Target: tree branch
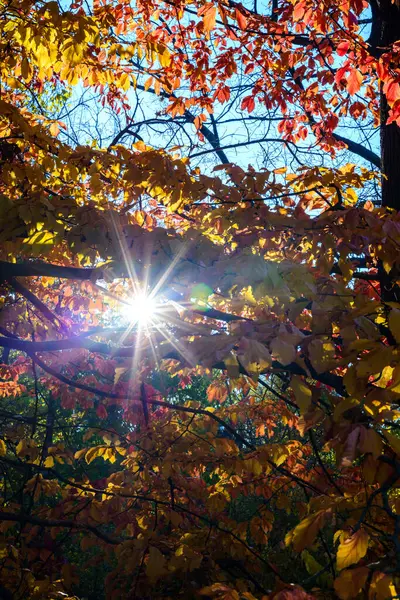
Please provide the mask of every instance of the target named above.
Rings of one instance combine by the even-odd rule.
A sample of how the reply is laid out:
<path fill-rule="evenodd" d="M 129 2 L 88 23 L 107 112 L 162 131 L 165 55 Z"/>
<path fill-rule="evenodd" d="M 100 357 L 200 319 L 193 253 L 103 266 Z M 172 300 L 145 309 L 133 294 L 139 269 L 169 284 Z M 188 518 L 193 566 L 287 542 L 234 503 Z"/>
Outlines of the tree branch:
<path fill-rule="evenodd" d="M 87 524 L 78 523 L 78 522 L 70 520 L 50 519 L 42 519 L 31 515 L 21 514 L 16 514 L 0 511 L 0 520 L 6 521 L 17 522 L 23 524 L 29 523 L 33 525 L 37 525 L 43 527 L 57 527 L 89 531 L 95 535 L 95 536 L 109 544 L 117 545 L 123 542 L 125 540 L 111 537 L 105 534 L 95 527 Z M 72 481 L 70 485 L 74 485 Z"/>
<path fill-rule="evenodd" d="M 61 278 L 70 279 L 84 280 L 95 279 L 103 279 L 103 270 L 100 268 L 90 268 L 68 267 L 46 263 L 41 261 L 27 261 L 19 263 L 11 263 L 0 260 L 0 281 L 10 281 L 15 277 L 29 277 L 40 276 Z"/>

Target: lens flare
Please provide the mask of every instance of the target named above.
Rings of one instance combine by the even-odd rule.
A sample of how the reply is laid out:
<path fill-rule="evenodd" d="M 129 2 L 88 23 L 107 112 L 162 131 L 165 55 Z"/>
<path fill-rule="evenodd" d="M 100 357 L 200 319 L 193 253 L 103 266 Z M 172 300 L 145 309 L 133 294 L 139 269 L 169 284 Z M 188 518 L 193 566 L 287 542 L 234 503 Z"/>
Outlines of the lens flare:
<path fill-rule="evenodd" d="M 130 302 L 129 310 L 129 317 L 131 321 L 140 325 L 147 325 L 154 321 L 155 315 L 156 317 L 157 306 L 154 298 L 144 293 L 139 293 L 134 296 Z"/>

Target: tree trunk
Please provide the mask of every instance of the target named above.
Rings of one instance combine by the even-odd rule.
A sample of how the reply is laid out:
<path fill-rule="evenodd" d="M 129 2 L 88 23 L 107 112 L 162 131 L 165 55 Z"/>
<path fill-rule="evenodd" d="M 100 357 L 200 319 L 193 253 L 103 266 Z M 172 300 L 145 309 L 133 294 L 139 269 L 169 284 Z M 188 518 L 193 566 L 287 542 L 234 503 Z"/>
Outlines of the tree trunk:
<path fill-rule="evenodd" d="M 380 133 L 381 145 L 382 194 L 382 205 L 400 211 L 400 129 L 395 122 L 387 126 L 386 122 L 388 117 L 389 109 L 385 95 L 381 92 L 380 98 L 381 108 L 381 129 Z"/>
<path fill-rule="evenodd" d="M 389 113 L 389 106 L 381 86 L 380 95 L 380 131 L 382 186 L 382 206 L 394 209 L 400 211 L 400 129 L 395 122 L 387 126 L 387 121 Z M 378 58 L 384 53 L 390 50 L 391 45 L 400 38 L 400 0 L 370 0 L 372 19 L 371 35 L 368 41 L 373 55 Z M 400 302 L 400 289 L 396 282 L 396 278 L 392 272 L 387 273 L 380 260 L 378 268 L 381 291 L 381 297 L 384 302 Z"/>
<path fill-rule="evenodd" d="M 385 96 L 381 90 L 380 99 L 380 110 L 381 122 L 380 129 L 382 184 L 382 205 L 400 211 L 400 129 L 396 123 L 386 125 L 389 111 L 389 107 Z M 377 57 L 390 50 L 391 45 L 400 39 L 400 0 L 371 0 L 372 22 L 371 35 L 369 41 L 372 54 Z"/>

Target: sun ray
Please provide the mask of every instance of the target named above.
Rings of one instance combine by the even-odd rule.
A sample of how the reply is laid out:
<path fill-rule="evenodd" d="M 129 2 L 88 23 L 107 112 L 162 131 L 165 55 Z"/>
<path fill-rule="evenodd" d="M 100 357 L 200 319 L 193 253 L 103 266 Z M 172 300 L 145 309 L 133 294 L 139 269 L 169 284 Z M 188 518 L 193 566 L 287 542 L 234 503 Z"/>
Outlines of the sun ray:
<path fill-rule="evenodd" d="M 179 250 L 158 279 L 154 286 L 150 286 L 151 248 L 145 247 L 146 258 L 144 266 L 141 270 L 142 281 L 140 281 L 120 223 L 112 213 L 111 220 L 131 284 L 133 293 L 131 298 L 126 299 L 118 297 L 113 293 L 108 294 L 123 305 L 122 313 L 127 318 L 127 325 L 119 340 L 121 345 L 135 329 L 135 338 L 132 359 L 132 367 L 133 371 L 137 370 L 146 348 L 149 349 L 158 367 L 160 360 L 160 348 L 152 337 L 152 330 L 158 332 L 191 367 L 195 366 L 196 362 L 195 358 L 181 342 L 173 334 L 166 326 L 166 324 L 178 327 L 184 334 L 204 333 L 203 325 L 199 324 L 192 324 L 176 316 L 173 312 L 185 311 L 193 305 L 185 301 L 178 303 L 158 295 L 170 278 L 179 262 L 186 254 L 193 240 L 183 242 Z M 147 343 L 143 344 L 147 337 Z M 171 313 L 170 307 L 174 309 Z"/>
<path fill-rule="evenodd" d="M 158 281 L 154 287 L 152 292 L 153 296 L 156 296 L 161 288 L 170 276 L 175 268 L 177 264 L 181 259 L 187 252 L 189 247 L 193 243 L 190 239 L 182 244 L 182 246 L 176 254 L 171 262 L 160 277 Z"/>
<path fill-rule="evenodd" d="M 161 334 L 164 338 L 178 353 L 183 359 L 189 363 L 192 368 L 196 365 L 196 361 L 194 356 L 192 356 L 187 347 L 182 346 L 179 340 L 168 335 L 165 329 L 161 329 L 156 323 L 155 327 Z"/>
<path fill-rule="evenodd" d="M 116 218 L 111 210 L 111 222 L 119 245 L 121 250 L 122 255 L 129 278 L 132 283 L 135 292 L 140 289 L 140 282 L 136 272 L 132 258 L 129 255 L 129 251 L 127 245 L 126 239 L 123 233 L 120 222 Z"/>

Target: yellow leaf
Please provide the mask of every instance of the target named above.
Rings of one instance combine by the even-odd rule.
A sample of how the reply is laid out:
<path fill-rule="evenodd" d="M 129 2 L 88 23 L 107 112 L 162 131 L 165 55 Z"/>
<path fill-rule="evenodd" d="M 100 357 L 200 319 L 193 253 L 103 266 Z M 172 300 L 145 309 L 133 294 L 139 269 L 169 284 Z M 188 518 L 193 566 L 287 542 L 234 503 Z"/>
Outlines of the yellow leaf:
<path fill-rule="evenodd" d="M 24 459 L 33 461 L 38 457 L 39 451 L 34 441 L 30 439 L 31 440 L 22 439 L 18 444 L 16 448 L 16 452 L 18 457 Z"/>
<path fill-rule="evenodd" d="M 75 451 L 74 457 L 77 461 L 78 460 L 84 456 L 87 451 L 87 449 L 85 448 L 80 450 L 76 452 Z"/>
<path fill-rule="evenodd" d="M 352 204 L 354 204 L 357 202 L 358 198 L 358 196 L 356 192 L 353 188 L 347 188 L 347 190 L 345 192 L 346 199 Z"/>
<path fill-rule="evenodd" d="M 307 348 L 312 365 L 318 374 L 331 369 L 335 366 L 334 356 L 335 358 L 335 348 L 331 341 L 315 339 L 308 344 Z"/>
<path fill-rule="evenodd" d="M 100 447 L 93 447 L 95 448 L 91 448 L 86 452 L 85 457 L 87 464 L 90 464 L 94 459 L 103 455 L 104 453 L 104 448 Z"/>
<path fill-rule="evenodd" d="M 128 90 L 130 87 L 130 79 L 129 74 L 125 73 L 123 73 L 120 78 L 119 81 L 119 85 L 124 91 L 128 91 Z"/>
<path fill-rule="evenodd" d="M 21 73 L 22 77 L 26 80 L 30 80 L 32 75 L 32 70 L 29 62 L 27 58 L 26 57 L 22 60 L 21 65 Z"/>
<path fill-rule="evenodd" d="M 54 465 L 54 460 L 52 456 L 48 456 L 45 461 L 44 464 L 45 467 L 48 468 L 52 468 Z"/>
<path fill-rule="evenodd" d="M 369 538 L 368 533 L 363 529 L 359 529 L 357 532 L 339 544 L 337 555 L 337 568 L 340 570 L 358 562 L 360 559 L 364 557 L 367 551 Z"/>
<path fill-rule="evenodd" d="M 0 439 L 0 456 L 4 456 L 6 453 L 6 445 L 4 441 L 5 440 Z"/>
<path fill-rule="evenodd" d="M 389 382 L 389 381 L 393 380 L 396 376 L 395 369 L 389 365 L 388 365 L 384 367 L 384 368 L 381 372 L 380 376 L 378 381 L 374 381 L 374 386 L 382 388 L 386 388 Z M 397 380 L 394 385 L 391 386 L 391 388 L 396 386 L 398 384 L 398 380 Z"/>
<path fill-rule="evenodd" d="M 224 359 L 224 363 L 227 371 L 228 377 L 231 378 L 235 379 L 235 378 L 239 377 L 240 371 L 239 364 L 237 358 L 231 353 L 229 356 Z"/>
<path fill-rule="evenodd" d="M 83 46 L 76 43 L 73 39 L 69 38 L 67 42 L 63 45 L 62 52 L 62 58 L 64 62 L 71 66 L 78 64 L 82 60 L 83 56 Z"/>
<path fill-rule="evenodd" d="M 291 531 L 286 535 L 285 540 L 286 545 L 293 544 L 295 551 L 300 552 L 305 548 L 311 546 L 321 528 L 324 526 L 327 514 L 331 511 L 321 510 L 316 513 L 311 515 L 302 521 Z"/>
<path fill-rule="evenodd" d="M 300 409 L 300 413 L 303 415 L 307 412 L 311 404 L 312 396 L 312 392 L 308 385 L 304 382 L 300 376 L 294 375 L 291 380 L 291 386 L 293 391 L 295 395 L 296 401 Z"/>
<path fill-rule="evenodd" d="M 160 45 L 158 48 L 158 57 L 160 64 L 164 67 L 168 67 L 171 63 L 171 56 L 167 47 Z"/>
<path fill-rule="evenodd" d="M 321 564 L 313 557 L 311 553 L 305 550 L 301 553 L 301 557 L 305 564 L 307 571 L 310 575 L 317 575 L 323 568 Z M 325 587 L 332 587 L 332 576 L 327 573 L 321 573 L 316 580 L 319 584 Z"/>
<path fill-rule="evenodd" d="M 52 135 L 56 137 L 59 134 L 60 130 L 59 126 L 57 122 L 55 122 L 51 124 L 49 130 L 51 134 Z"/>

